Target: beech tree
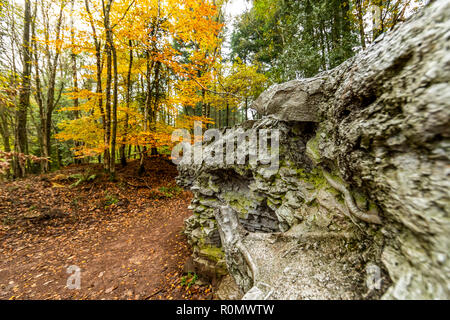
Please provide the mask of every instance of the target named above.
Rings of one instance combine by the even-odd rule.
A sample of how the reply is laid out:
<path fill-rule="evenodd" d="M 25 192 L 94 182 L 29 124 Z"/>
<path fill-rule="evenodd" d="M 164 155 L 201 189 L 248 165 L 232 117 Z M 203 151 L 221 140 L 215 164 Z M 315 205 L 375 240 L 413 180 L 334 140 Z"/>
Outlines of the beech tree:
<path fill-rule="evenodd" d="M 194 120 L 202 120 L 206 127 L 230 126 L 257 116 L 251 109 L 252 101 L 271 84 L 296 78 L 308 77 L 335 67 L 369 44 L 378 36 L 402 21 L 420 7 L 426 4 L 427 0 L 358 0 L 344 1 L 332 0 L 304 1 L 282 0 L 253 0 L 251 8 L 237 18 L 231 40 L 231 55 L 222 56 L 225 31 L 224 6 L 227 0 L 56 0 L 27 0 L 19 2 L 3 0 L 0 7 L 0 147 L 6 154 L 12 152 L 14 177 L 22 177 L 27 171 L 44 172 L 71 162 L 98 160 L 113 180 L 117 164 L 126 165 L 129 158 L 139 159 L 141 175 L 145 170 L 145 158 L 169 152 L 172 145 L 170 134 L 177 128 L 192 128 Z M 37 166 L 31 164 L 26 155 L 48 159 Z"/>
<path fill-rule="evenodd" d="M 21 85 L 19 93 L 19 101 L 16 113 L 15 140 L 15 149 L 16 153 L 28 154 L 27 136 L 27 113 L 30 106 L 31 76 L 31 57 L 30 42 L 31 12 L 31 0 L 25 0 L 24 9 L 24 22 L 22 42 L 22 64 Z M 25 165 L 20 160 L 19 156 L 16 155 L 14 159 L 14 175 L 18 177 L 23 177 L 25 174 Z"/>

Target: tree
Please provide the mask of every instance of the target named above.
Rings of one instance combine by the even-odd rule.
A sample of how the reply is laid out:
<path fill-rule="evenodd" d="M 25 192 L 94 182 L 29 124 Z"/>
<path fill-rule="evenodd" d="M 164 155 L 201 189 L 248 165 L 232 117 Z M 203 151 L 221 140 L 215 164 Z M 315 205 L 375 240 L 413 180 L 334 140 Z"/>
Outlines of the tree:
<path fill-rule="evenodd" d="M 26 127 L 27 129 L 27 113 L 30 106 L 31 70 L 30 30 L 31 24 L 31 5 L 30 0 L 25 0 L 24 20 L 22 54 L 22 66 L 23 70 L 21 75 L 22 83 L 19 95 L 19 103 L 16 114 L 15 145 L 15 149 L 16 153 L 21 153 L 28 154 L 27 136 Z M 14 175 L 18 177 L 23 177 L 25 174 L 25 165 L 17 155 L 14 160 Z"/>
<path fill-rule="evenodd" d="M 134 146 L 140 156 L 142 172 L 147 149 L 155 155 L 160 147 L 170 144 L 170 134 L 178 123 L 174 118 L 185 101 L 194 104 L 203 99 L 201 91 L 211 78 L 211 67 L 214 63 L 220 46 L 219 33 L 222 27 L 212 16 L 217 16 L 217 8 L 210 1 L 196 0 L 173 0 L 166 2 L 158 0 L 139 0 L 122 3 L 105 0 L 99 2 L 85 0 L 84 11 L 81 16 L 90 28 L 89 32 L 82 30 L 75 31 L 78 37 L 78 43 L 72 43 L 72 47 L 82 48 L 88 56 L 93 56 L 96 65 L 86 66 L 86 73 L 91 74 L 96 86 L 96 93 L 73 88 L 71 95 L 79 101 L 79 118 L 65 121 L 60 126 L 62 130 L 57 136 L 61 140 L 77 140 L 80 146 L 75 150 L 78 156 L 96 154 L 102 146 L 104 168 L 113 176 L 118 142 L 121 163 L 126 164 L 126 144 L 130 147 Z M 103 143 L 99 144 L 100 132 L 103 136 Z M 190 84 L 190 89 L 186 90 L 185 84 Z M 102 130 L 95 132 L 101 126 Z"/>
<path fill-rule="evenodd" d="M 359 32 L 360 40 L 362 48 L 365 49 L 367 42 L 371 42 L 384 32 L 393 28 L 394 26 L 403 21 L 411 14 L 428 3 L 430 1 L 424 0 L 352 0 L 353 6 L 349 11 L 349 19 L 356 25 Z"/>
<path fill-rule="evenodd" d="M 251 104 L 267 86 L 267 77 L 258 71 L 259 67 L 246 65 L 238 59 L 232 64 L 222 63 L 217 63 L 214 69 L 214 80 L 206 89 L 206 101 L 210 107 L 214 109 L 214 119 L 220 128 L 223 119 L 224 125 L 229 127 L 232 123 L 236 124 L 242 120 L 248 120 L 248 116 L 249 108 Z M 242 114 L 239 120 L 238 112 Z M 223 118 L 220 115 L 224 113 Z"/>
<path fill-rule="evenodd" d="M 380 34 L 404 19 L 407 13 L 425 4 L 426 1 L 400 0 L 393 1 L 373 0 L 354 0 L 350 1 L 330 0 L 307 0 L 303 1 L 285 0 L 254 0 L 252 8 L 237 19 L 231 41 L 233 57 L 238 57 L 243 61 L 250 64 L 260 64 L 262 70 L 268 77 L 271 82 L 277 83 L 301 77 L 311 77 L 322 71 L 328 70 L 337 66 L 355 54 L 359 49 L 363 49 Z M 371 22 L 373 17 L 380 21 L 379 26 Z"/>
<path fill-rule="evenodd" d="M 36 24 L 35 19 L 32 24 L 33 63 L 35 67 L 35 95 L 39 108 L 40 121 L 41 155 L 46 158 L 50 159 L 51 155 L 51 144 L 52 118 L 55 108 L 61 97 L 62 92 L 64 88 L 64 83 L 62 82 L 57 93 L 56 90 L 56 77 L 60 61 L 60 56 L 62 48 L 61 34 L 62 30 L 63 12 L 66 2 L 62 0 L 59 5 L 55 29 L 50 31 L 49 11 L 51 13 L 51 3 L 41 2 L 41 11 L 42 17 L 44 38 L 42 41 L 42 48 L 38 46 L 38 41 L 36 33 Z M 45 78 L 47 82 L 46 88 L 42 88 L 41 81 L 41 69 L 46 70 Z M 42 172 L 49 172 L 49 161 L 42 162 Z M 36 0 L 34 11 L 34 16 L 37 17 L 37 2 Z M 44 59 L 41 60 L 40 51 L 44 51 Z M 51 33 L 54 33 L 54 39 L 51 38 Z"/>

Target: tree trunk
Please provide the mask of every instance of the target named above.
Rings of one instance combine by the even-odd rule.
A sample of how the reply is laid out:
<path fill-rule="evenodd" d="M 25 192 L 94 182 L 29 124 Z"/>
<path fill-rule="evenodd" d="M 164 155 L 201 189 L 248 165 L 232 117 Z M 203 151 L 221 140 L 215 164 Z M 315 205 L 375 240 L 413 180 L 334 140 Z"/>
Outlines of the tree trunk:
<path fill-rule="evenodd" d="M 151 71 L 153 68 L 153 63 L 154 62 L 150 63 L 150 54 L 148 50 L 146 52 L 146 64 L 147 68 L 146 75 L 146 82 L 147 90 L 146 99 L 144 107 L 144 132 L 147 133 L 148 131 L 149 115 L 151 108 L 152 95 L 151 82 Z M 144 160 L 147 149 L 144 144 L 142 152 L 139 147 L 140 158 L 139 175 L 143 174 L 145 170 L 144 165 Z"/>
<path fill-rule="evenodd" d="M 77 65 L 77 55 L 74 49 L 75 43 L 74 20 L 73 21 L 74 1 L 76 0 L 71 0 L 71 14 L 70 18 L 71 30 L 71 42 L 72 48 L 71 52 L 72 72 L 72 76 L 73 88 L 75 96 L 73 100 L 73 108 L 74 106 L 73 115 L 76 120 L 79 118 L 79 101 L 78 94 L 79 88 L 78 88 Z M 74 162 L 80 164 L 82 159 L 75 158 Z M 75 147 L 81 146 L 79 141 L 75 141 Z"/>
<path fill-rule="evenodd" d="M 226 110 L 226 127 L 230 126 L 229 125 L 229 104 L 227 101 Z"/>
<path fill-rule="evenodd" d="M 110 144 L 110 158 L 109 169 L 110 177 L 113 181 L 115 178 L 115 170 L 116 148 L 117 124 L 118 89 L 117 55 L 116 50 L 114 45 L 113 34 L 110 24 L 110 18 L 109 14 L 111 8 L 112 0 L 109 0 L 105 14 L 105 23 L 107 46 L 107 74 L 106 91 L 107 121 L 109 123 L 107 126 L 107 135 L 109 136 Z M 112 115 L 112 121 L 111 119 L 110 100 L 111 81 L 112 83 L 111 74 L 112 68 L 114 68 L 113 83 L 114 87 L 113 88 Z"/>
<path fill-rule="evenodd" d="M 111 169 L 110 164 L 111 155 L 110 153 L 111 137 L 111 98 L 112 76 L 112 51 L 111 42 L 112 32 L 110 29 L 110 21 L 109 17 L 111 6 L 112 0 L 109 0 L 104 9 L 104 24 L 106 35 L 106 42 L 105 46 L 107 75 L 106 76 L 105 109 L 106 117 L 105 146 L 104 165 L 104 169 L 109 173 Z"/>
<path fill-rule="evenodd" d="M 24 17 L 23 44 L 23 61 L 22 84 L 19 95 L 19 103 L 16 115 L 16 128 L 15 151 L 18 153 L 28 153 L 27 138 L 27 111 L 30 105 L 30 89 L 31 65 L 30 42 L 31 11 L 30 0 L 25 0 Z M 14 158 L 14 175 L 17 177 L 23 177 L 26 172 L 25 163 L 16 155 Z"/>
<path fill-rule="evenodd" d="M 156 123 L 157 119 L 156 116 L 158 108 L 159 97 L 160 83 L 160 72 L 161 64 L 159 61 L 156 63 L 155 72 L 155 80 L 154 84 L 155 90 L 155 97 L 154 99 L 155 101 L 151 111 L 152 112 L 151 123 L 151 129 L 155 134 L 156 130 Z M 154 145 L 151 149 L 151 155 L 157 155 L 158 153 L 157 149 Z"/>
<path fill-rule="evenodd" d="M 245 120 L 248 121 L 248 99 L 246 96 L 245 101 Z"/>
<path fill-rule="evenodd" d="M 114 76 L 114 80 L 113 103 L 113 117 L 111 143 L 111 156 L 110 169 L 111 179 L 115 179 L 115 170 L 116 148 L 117 124 L 117 118 L 118 96 L 118 82 L 117 61 L 117 57 L 116 50 L 113 43 L 111 38 L 111 47 L 113 56 Z"/>
<path fill-rule="evenodd" d="M 38 137 L 40 145 L 41 156 L 50 160 L 51 154 L 51 144 L 52 114 L 54 109 L 62 94 L 63 86 L 61 86 L 58 97 L 55 100 L 56 75 L 58 67 L 61 45 L 59 41 L 62 23 L 64 5 L 66 3 L 62 2 L 60 8 L 59 16 L 56 21 L 55 40 L 56 46 L 54 55 L 48 44 L 50 41 L 50 32 L 48 28 L 44 28 L 44 32 L 46 41 L 45 45 L 45 55 L 46 59 L 42 59 L 39 55 L 39 48 L 36 40 L 35 29 L 36 27 L 33 19 L 31 26 L 32 37 L 31 44 L 34 54 L 30 56 L 35 66 L 35 98 L 39 108 L 39 119 L 40 121 L 38 133 Z M 48 172 L 50 168 L 50 161 L 41 161 L 41 172 Z M 42 69 L 47 71 L 43 78 L 47 88 L 44 96 L 41 84 L 41 76 L 40 74 Z M 47 26 L 49 22 L 46 15 L 43 14 L 44 24 Z M 36 1 L 33 15 L 37 17 L 37 3 Z"/>
<path fill-rule="evenodd" d="M 131 101 L 131 89 L 132 91 L 131 77 L 133 61 L 133 59 L 132 40 L 129 40 L 130 51 L 129 52 L 129 64 L 127 78 L 126 83 L 127 87 L 126 98 L 126 105 L 127 111 L 125 117 L 124 132 L 121 146 L 120 147 L 120 155 L 122 167 L 127 165 L 126 155 L 125 153 L 126 147 L 126 140 L 128 127 L 129 115 L 128 113 Z"/>
<path fill-rule="evenodd" d="M 356 4 L 357 10 L 357 14 L 358 24 L 360 36 L 361 45 L 364 50 L 366 47 L 365 35 L 364 26 L 363 15 L 362 4 L 362 0 L 357 0 L 357 6 Z"/>
<path fill-rule="evenodd" d="M 89 0 L 85 0 L 85 4 L 86 10 L 88 14 L 91 27 L 93 34 L 93 38 L 95 46 L 96 66 L 96 90 L 98 101 L 98 106 L 101 114 L 102 120 L 104 139 L 104 150 L 103 154 L 108 157 L 109 148 L 109 144 L 107 144 L 106 133 L 107 129 L 105 112 L 103 107 L 103 103 L 102 74 L 102 62 L 101 43 L 97 35 L 93 17 L 90 11 L 89 4 Z M 104 162 L 109 164 L 109 156 L 107 162 L 104 158 Z M 101 159 L 101 156 L 98 157 Z"/>
<path fill-rule="evenodd" d="M 0 133 L 2 137 L 5 152 L 9 152 L 11 151 L 10 142 L 10 135 L 8 125 L 8 120 L 7 116 L 6 111 L 3 107 L 0 107 Z"/>

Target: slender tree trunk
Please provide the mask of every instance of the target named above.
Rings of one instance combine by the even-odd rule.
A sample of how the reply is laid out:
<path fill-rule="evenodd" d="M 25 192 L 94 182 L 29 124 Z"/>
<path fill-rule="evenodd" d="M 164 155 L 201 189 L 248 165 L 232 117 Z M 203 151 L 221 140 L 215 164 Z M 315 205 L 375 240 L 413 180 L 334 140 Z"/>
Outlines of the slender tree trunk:
<path fill-rule="evenodd" d="M 362 0 L 358 0 L 356 1 L 356 5 L 358 24 L 360 36 L 361 45 L 364 50 L 366 47 L 365 32 L 364 28 L 363 11 L 362 4 Z"/>
<path fill-rule="evenodd" d="M 146 54 L 146 64 L 147 68 L 146 75 L 146 82 L 147 90 L 146 99 L 144 107 L 144 132 L 147 133 L 148 131 L 149 116 L 151 108 L 152 95 L 151 82 L 151 71 L 153 67 L 153 63 L 150 63 L 150 53 L 147 49 Z M 145 156 L 147 150 L 146 146 L 143 146 L 142 152 L 139 147 L 140 159 L 140 164 L 138 174 L 141 175 L 145 172 L 144 162 Z"/>
<path fill-rule="evenodd" d="M 45 152 L 44 149 L 44 140 L 43 136 L 44 130 L 44 122 L 45 116 L 44 103 L 42 94 L 42 90 L 40 77 L 39 62 L 38 48 L 36 40 L 35 29 L 35 21 L 31 24 L 32 38 L 31 42 L 34 53 L 33 55 L 34 61 L 33 61 L 35 68 L 35 99 L 38 105 L 39 111 L 39 117 L 40 121 L 39 130 L 37 130 L 38 139 L 40 148 L 40 156 L 43 157 Z M 37 16 L 37 6 L 38 2 L 35 2 L 34 12 L 34 16 Z M 44 163 L 41 163 L 41 170 L 44 171 Z"/>
<path fill-rule="evenodd" d="M 74 48 L 75 46 L 75 42 L 74 21 L 73 17 L 74 7 L 74 0 L 71 0 L 71 14 L 70 18 L 71 32 L 71 44 L 72 46 L 71 51 L 72 73 L 72 79 L 73 89 L 75 96 L 73 100 L 73 108 L 74 106 L 73 115 L 76 120 L 79 118 L 79 101 L 78 94 L 79 88 L 78 88 L 77 65 L 77 55 Z M 82 162 L 81 159 L 75 158 L 74 162 L 78 164 Z M 79 141 L 75 141 L 75 146 L 76 148 L 81 145 Z"/>
<path fill-rule="evenodd" d="M 117 60 L 117 56 L 113 38 L 113 34 L 110 22 L 110 14 L 113 0 L 108 0 L 106 7 L 103 3 L 104 15 L 104 24 L 106 35 L 107 72 L 106 87 L 106 133 L 107 139 L 106 143 L 108 147 L 108 159 L 105 159 L 105 165 L 110 174 L 110 179 L 115 179 L 116 142 L 117 130 L 117 116 L 118 94 L 118 83 Z M 111 108 L 111 94 L 112 84 L 113 86 L 112 111 Z M 112 70 L 114 70 L 114 74 L 112 77 Z"/>
<path fill-rule="evenodd" d="M 49 76 L 48 83 L 47 96 L 43 119 L 41 119 L 42 123 L 43 130 L 42 134 L 43 138 L 43 145 L 44 157 L 50 159 L 51 155 L 51 139 L 52 117 L 53 111 L 55 107 L 55 98 L 56 76 L 58 64 L 60 53 L 60 46 L 59 42 L 63 15 L 63 10 L 65 5 L 62 1 L 60 8 L 59 16 L 57 21 L 56 30 L 56 36 L 55 40 L 56 44 L 56 51 L 52 60 L 49 54 L 48 57 L 48 72 Z M 42 170 L 44 172 L 48 172 L 50 168 L 50 162 L 44 160 Z M 49 30 L 45 31 L 49 33 Z"/>
<path fill-rule="evenodd" d="M 207 115 L 207 113 L 205 101 L 205 96 L 206 92 L 205 89 L 202 88 L 202 93 L 201 110 L 201 116 L 206 117 Z M 199 70 L 199 77 L 201 76 L 201 72 Z"/>
<path fill-rule="evenodd" d="M 91 13 L 89 5 L 89 0 L 85 0 L 85 4 L 86 10 L 88 14 L 91 27 L 93 33 L 93 37 L 95 46 L 96 66 L 96 90 L 98 102 L 98 106 L 101 114 L 102 120 L 104 139 L 104 157 L 108 157 L 104 161 L 104 167 L 106 170 L 105 163 L 109 164 L 109 143 L 107 137 L 107 124 L 105 112 L 103 105 L 103 100 L 102 77 L 102 63 L 101 40 L 98 38 L 92 14 Z M 101 156 L 98 158 L 101 159 Z"/>
<path fill-rule="evenodd" d="M 4 149 L 5 152 L 9 152 L 11 151 L 10 142 L 10 135 L 8 125 L 8 119 L 5 108 L 4 107 L 0 107 L 0 133 L 2 137 Z"/>
<path fill-rule="evenodd" d="M 110 142 L 111 134 L 111 97 L 112 75 L 112 62 L 111 49 L 109 45 L 110 44 L 106 44 L 106 50 L 107 59 L 106 66 L 107 70 L 105 94 L 105 108 L 106 124 L 105 141 L 105 145 L 104 166 L 105 170 L 109 172 L 110 168 L 110 146 L 111 140 Z"/>
<path fill-rule="evenodd" d="M 16 115 L 16 128 L 15 151 L 18 153 L 28 153 L 27 138 L 27 111 L 30 105 L 30 90 L 31 64 L 30 41 L 31 11 L 31 7 L 30 0 L 25 0 L 24 17 L 23 44 L 23 61 L 22 84 L 19 96 L 19 103 Z M 18 156 L 14 156 L 14 175 L 17 177 L 22 177 L 25 175 L 26 171 L 25 163 L 20 160 Z"/>
<path fill-rule="evenodd" d="M 61 151 L 59 147 L 59 146 L 56 147 L 57 155 L 57 161 L 58 169 L 60 169 L 63 165 L 62 160 L 62 156 Z"/>
<path fill-rule="evenodd" d="M 117 124 L 117 118 L 118 96 L 118 82 L 117 59 L 117 55 L 115 47 L 113 41 L 112 36 L 110 40 L 111 42 L 111 47 L 113 59 L 114 75 L 114 80 L 113 103 L 113 114 L 112 125 L 111 148 L 111 154 L 110 171 L 111 179 L 115 179 L 115 170 L 116 148 Z"/>
<path fill-rule="evenodd" d="M 121 162 L 122 166 L 126 166 L 127 163 L 125 151 L 126 149 L 126 144 L 127 132 L 128 128 L 129 114 L 128 113 L 131 101 L 131 92 L 132 88 L 131 79 L 133 60 L 133 55 L 132 42 L 133 41 L 129 40 L 129 48 L 130 46 L 129 55 L 129 64 L 127 77 L 126 84 L 127 82 L 126 103 L 127 111 L 125 117 L 124 132 L 121 146 L 120 147 L 120 154 Z"/>
<path fill-rule="evenodd" d="M 322 69 L 323 71 L 327 70 L 326 56 L 325 49 L 325 43 L 324 36 L 323 25 L 321 22 L 319 33 L 320 31 L 320 43 L 321 51 Z"/>
<path fill-rule="evenodd" d="M 207 118 L 211 118 L 211 106 L 209 102 L 207 105 Z M 207 128 L 208 130 L 211 126 L 211 124 L 209 123 L 207 123 Z"/>
<path fill-rule="evenodd" d="M 156 118 L 157 113 L 159 100 L 160 80 L 160 72 L 161 64 L 159 61 L 156 63 L 155 72 L 155 80 L 154 84 L 155 90 L 155 97 L 154 99 L 155 101 L 152 108 L 151 113 L 152 111 L 151 124 L 151 129 L 155 134 L 156 130 L 156 126 L 157 116 Z M 151 155 L 157 155 L 158 153 L 157 148 L 153 146 L 151 149 Z"/>
<path fill-rule="evenodd" d="M 246 97 L 245 100 L 245 121 L 248 121 L 248 97 Z"/>
<path fill-rule="evenodd" d="M 226 127 L 230 126 L 229 125 L 229 104 L 227 101 L 226 108 Z"/>

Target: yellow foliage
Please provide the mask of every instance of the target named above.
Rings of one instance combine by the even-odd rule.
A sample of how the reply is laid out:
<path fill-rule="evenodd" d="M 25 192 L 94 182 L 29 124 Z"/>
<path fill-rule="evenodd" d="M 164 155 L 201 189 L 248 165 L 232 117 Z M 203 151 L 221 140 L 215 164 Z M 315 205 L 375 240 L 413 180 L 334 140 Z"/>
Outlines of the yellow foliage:
<path fill-rule="evenodd" d="M 218 21 L 219 9 L 212 0 L 127 0 L 113 2 L 110 16 L 118 62 L 118 74 L 117 143 L 150 147 L 172 146 L 171 133 L 177 128 L 192 129 L 194 121 L 199 120 L 205 123 L 212 123 L 209 118 L 180 116 L 179 111 L 184 106 L 194 106 L 203 100 L 202 88 L 208 86 L 213 78 L 212 67 L 219 58 L 217 49 L 220 45 L 219 34 L 223 27 Z M 61 111 L 78 111 L 81 115 L 78 119 L 70 120 L 60 123 L 60 131 L 55 138 L 62 140 L 70 140 L 79 142 L 74 152 L 78 156 L 90 156 L 102 153 L 111 146 L 105 146 L 105 100 L 106 68 L 102 67 L 102 94 L 96 93 L 96 84 L 89 89 L 80 89 L 72 88 L 65 96 L 71 100 L 78 99 L 79 106 L 64 107 Z M 54 43 L 40 39 L 41 43 L 66 48 L 88 57 L 89 64 L 82 66 L 84 78 L 92 82 L 96 81 L 97 67 L 95 63 L 96 46 L 93 39 L 94 33 L 91 23 L 95 29 L 95 37 L 104 44 L 106 40 L 102 4 L 100 0 L 89 0 L 90 15 L 83 4 L 74 14 L 78 22 L 74 30 L 76 42 Z M 145 125 L 146 118 L 143 113 L 146 99 L 143 92 L 138 97 L 135 90 L 132 101 L 127 103 L 126 98 L 128 90 L 127 76 L 130 62 L 129 53 L 133 49 L 133 63 L 131 69 L 131 83 L 145 85 L 147 80 L 147 62 L 154 68 L 156 64 L 160 64 L 159 74 L 165 83 L 165 91 L 160 93 L 157 102 L 153 103 L 150 110 L 157 117 Z M 156 81 L 152 74 L 151 85 Z M 101 63 L 105 64 L 105 52 Z M 100 98 L 104 103 L 99 106 Z"/>

